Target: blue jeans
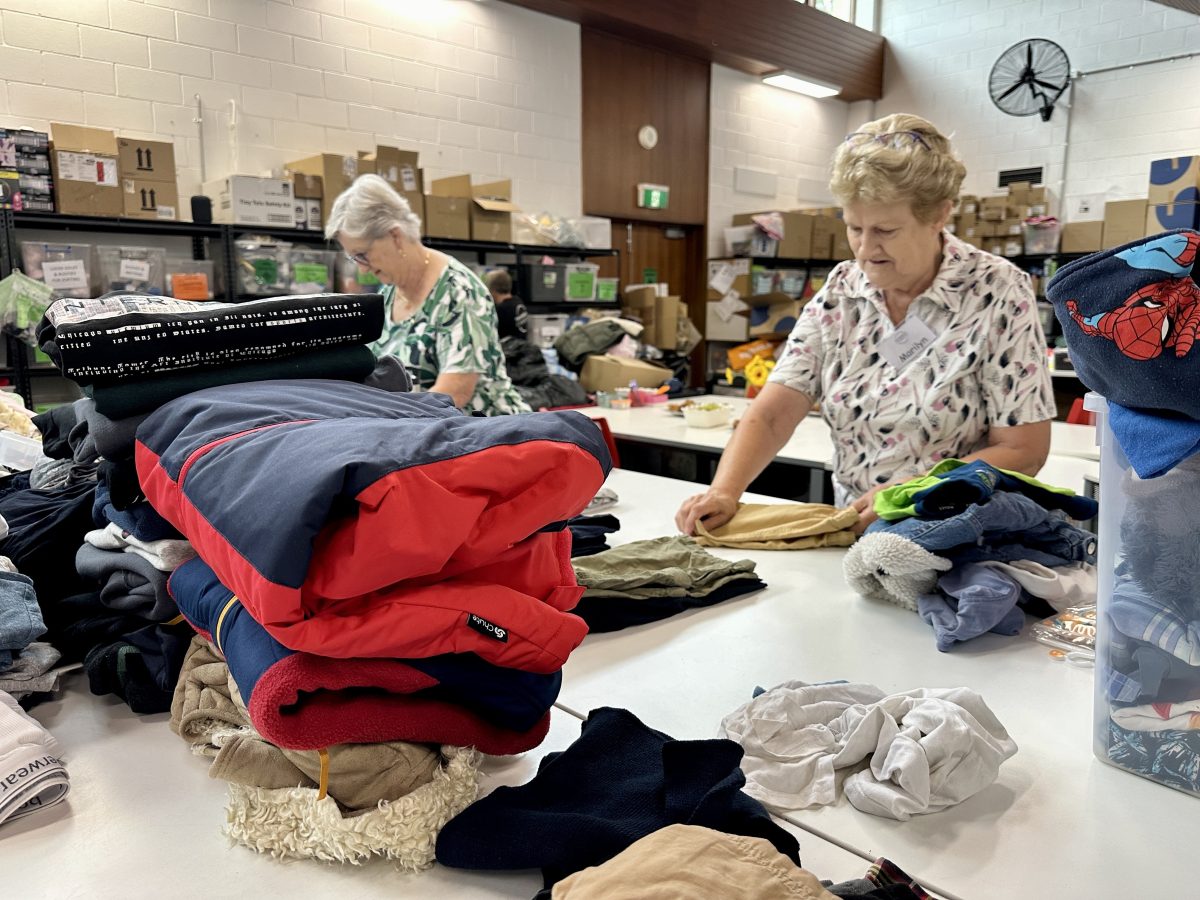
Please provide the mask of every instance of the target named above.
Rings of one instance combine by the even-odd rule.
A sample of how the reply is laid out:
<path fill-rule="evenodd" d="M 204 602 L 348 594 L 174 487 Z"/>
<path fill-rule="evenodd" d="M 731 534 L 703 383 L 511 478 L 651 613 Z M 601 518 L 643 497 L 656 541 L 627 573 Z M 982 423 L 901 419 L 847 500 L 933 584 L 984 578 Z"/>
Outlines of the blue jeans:
<path fill-rule="evenodd" d="M 887 532 L 905 537 L 928 551 L 950 560 L 955 565 L 986 560 L 1008 561 L 1026 559 L 1051 567 L 1082 561 L 1095 562 L 1096 540 L 1094 535 L 1070 524 L 1061 512 L 1048 510 L 1023 494 L 999 491 L 983 504 L 971 504 L 965 511 L 946 519 L 910 518 L 894 522 L 875 520 L 866 533 Z"/>

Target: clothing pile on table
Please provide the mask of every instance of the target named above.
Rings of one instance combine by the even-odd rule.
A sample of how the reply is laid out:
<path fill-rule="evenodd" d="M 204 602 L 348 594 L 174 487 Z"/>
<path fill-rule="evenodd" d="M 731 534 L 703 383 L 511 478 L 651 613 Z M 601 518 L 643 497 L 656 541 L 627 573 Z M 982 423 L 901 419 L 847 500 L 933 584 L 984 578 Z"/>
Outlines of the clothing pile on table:
<path fill-rule="evenodd" d="M 1039 617 L 1090 601 L 1095 595 L 1095 536 L 1072 522 L 1095 518 L 1096 501 L 978 460 L 969 463 L 947 458 L 926 475 L 878 492 L 874 506 L 879 518 L 847 553 L 843 567 L 848 584 L 862 595 L 891 602 L 919 613 L 934 630 L 937 649 L 947 652 L 957 644 L 989 632 L 1008 635 L 1019 634 L 1027 614 Z"/>
<path fill-rule="evenodd" d="M 837 802 L 839 786 L 856 809 L 878 816 L 906 820 L 915 815 L 933 813 L 966 800 L 994 782 L 1001 764 L 1017 752 L 1017 746 L 980 696 L 969 688 L 919 689 L 888 695 L 874 685 L 842 682 L 812 684 L 792 680 L 762 692 L 723 719 L 718 733 L 739 743 L 746 753 L 741 766 L 746 776 L 747 792 L 776 813 Z"/>
<path fill-rule="evenodd" d="M 756 564 L 752 560 L 728 561 L 709 553 L 688 537 L 678 535 L 631 542 L 573 560 L 577 582 L 587 588 L 574 612 L 585 621 L 592 633 L 608 632 L 661 620 L 689 609 L 705 607 L 761 590 L 767 585 L 755 575 Z"/>
<path fill-rule="evenodd" d="M 581 594 L 570 566 L 572 536 L 564 525 L 592 500 L 611 467 L 602 437 L 589 420 L 574 412 L 488 419 L 465 416 L 443 395 L 402 393 L 411 386 L 401 366 L 376 365 L 365 346 L 382 328 L 382 304 L 378 295 L 295 297 L 250 304 L 187 304 L 125 295 L 52 305 L 38 331 L 44 349 L 90 394 L 75 407 L 87 428 L 61 427 L 69 435 L 88 435 L 99 480 L 80 490 L 81 521 L 72 533 L 73 583 L 87 575 L 100 590 L 74 597 L 64 588 L 54 609 L 69 638 L 80 625 L 113 638 L 87 651 L 92 687 L 123 693 L 130 705 L 170 708 L 175 729 L 201 754 L 214 757 L 212 775 L 230 780 L 230 834 L 260 852 L 358 862 L 379 854 L 416 869 L 431 863 L 433 834 L 475 796 L 477 753 L 510 754 L 533 748 L 544 738 L 566 658 L 587 632 L 586 623 L 569 613 Z M 339 348 L 368 354 L 361 368 L 307 370 Z M 364 785 L 360 767 L 379 764 L 389 773 Z M 151 335 L 147 347 L 118 339 L 129 331 Z M 143 630 L 129 634 L 135 616 Z"/>
<path fill-rule="evenodd" d="M 1097 675 L 1109 701 L 1097 725 L 1097 739 L 1112 762 L 1170 786 L 1200 794 L 1200 605 L 1193 577 L 1200 541 L 1200 372 L 1197 368 L 1195 303 L 1200 299 L 1194 268 L 1200 233 L 1178 230 L 1083 258 L 1060 269 L 1048 287 L 1081 381 L 1106 399 L 1107 421 L 1116 442 L 1115 459 L 1103 459 L 1105 515 L 1114 518 L 1114 546 L 1103 548 L 1104 583 L 1112 587 L 1099 600 L 1101 642 L 1097 646 Z"/>

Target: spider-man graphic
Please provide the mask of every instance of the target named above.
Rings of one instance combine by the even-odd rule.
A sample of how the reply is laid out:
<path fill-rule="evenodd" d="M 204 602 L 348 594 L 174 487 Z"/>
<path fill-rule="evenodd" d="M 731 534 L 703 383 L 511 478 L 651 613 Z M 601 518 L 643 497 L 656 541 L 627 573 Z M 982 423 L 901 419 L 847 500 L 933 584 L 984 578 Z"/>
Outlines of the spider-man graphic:
<path fill-rule="evenodd" d="M 1176 359 L 1186 356 L 1195 343 L 1200 322 L 1200 288 L 1190 276 L 1200 243 L 1200 235 L 1192 231 L 1168 235 L 1115 254 L 1133 268 L 1157 270 L 1173 277 L 1137 289 L 1118 308 L 1086 317 L 1080 314 L 1076 300 L 1066 301 L 1066 310 L 1086 335 L 1103 337 L 1112 340 L 1124 355 L 1139 361 L 1155 359 L 1167 348 L 1173 348 Z"/>

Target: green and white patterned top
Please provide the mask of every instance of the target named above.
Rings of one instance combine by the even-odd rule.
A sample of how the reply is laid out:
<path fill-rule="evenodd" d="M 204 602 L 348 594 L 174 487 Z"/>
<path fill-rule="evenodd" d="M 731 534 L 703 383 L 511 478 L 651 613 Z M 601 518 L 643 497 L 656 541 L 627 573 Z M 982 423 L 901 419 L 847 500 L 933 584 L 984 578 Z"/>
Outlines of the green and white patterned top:
<path fill-rule="evenodd" d="M 451 257 L 448 266 L 420 308 L 410 318 L 398 323 L 393 321 L 390 312 L 395 292 L 394 286 L 388 285 L 382 291 L 388 313 L 385 319 L 383 335 L 370 346 L 376 356 L 394 355 L 402 361 L 419 387 L 428 391 L 441 373 L 479 373 L 475 391 L 465 409 L 491 415 L 517 414 L 531 411 L 509 380 L 497 330 L 497 318 L 493 301 L 485 286 L 471 270 Z"/>

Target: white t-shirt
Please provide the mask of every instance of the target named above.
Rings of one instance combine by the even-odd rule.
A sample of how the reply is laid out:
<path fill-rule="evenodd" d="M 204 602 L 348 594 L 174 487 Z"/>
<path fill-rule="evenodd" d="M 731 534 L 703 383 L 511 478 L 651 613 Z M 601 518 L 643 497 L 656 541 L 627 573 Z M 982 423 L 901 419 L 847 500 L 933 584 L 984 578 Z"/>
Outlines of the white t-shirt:
<path fill-rule="evenodd" d="M 1056 410 L 1045 353 L 1046 345 L 1029 276 L 1008 261 L 984 252 L 944 232 L 943 261 L 931 287 L 912 302 L 906 317 L 917 317 L 937 336 L 930 347 L 898 371 L 881 354 L 879 344 L 895 331 L 881 294 L 853 260 L 835 267 L 821 292 L 803 310 L 769 379 L 801 392 L 821 405 L 821 414 L 831 428 L 835 446 L 834 475 L 839 505 L 892 478 L 919 476 L 942 459 L 967 455 L 987 445 L 989 426 L 1013 426 L 1053 419 Z"/>

